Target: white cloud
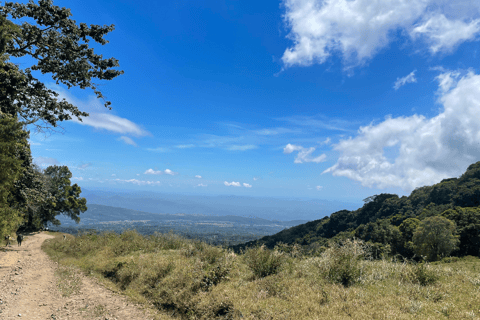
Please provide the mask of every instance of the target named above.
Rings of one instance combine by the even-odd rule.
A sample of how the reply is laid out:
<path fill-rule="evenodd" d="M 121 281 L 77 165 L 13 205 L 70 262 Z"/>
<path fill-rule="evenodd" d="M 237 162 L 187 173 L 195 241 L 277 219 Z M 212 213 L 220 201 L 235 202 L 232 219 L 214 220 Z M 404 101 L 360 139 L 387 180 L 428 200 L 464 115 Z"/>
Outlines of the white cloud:
<path fill-rule="evenodd" d="M 175 175 L 179 174 L 176 172 L 171 171 L 173 170 L 168 169 L 167 168 L 164 172 L 166 174 L 171 175 Z"/>
<path fill-rule="evenodd" d="M 289 37 L 293 42 L 293 46 L 285 50 L 282 60 L 286 66 L 299 65 L 307 66 L 316 63 L 324 63 L 329 56 L 338 52 L 342 55 L 347 65 L 358 65 L 364 63 L 395 39 L 393 35 L 401 33 L 408 36 L 413 40 L 423 40 L 427 45 L 431 53 L 446 52 L 450 51 L 464 41 L 474 40 L 480 31 L 480 6 L 477 1 L 465 0 L 448 1 L 428 0 L 405 1 L 401 0 L 285 0 L 286 11 L 284 16 L 286 24 L 290 29 Z"/>
<path fill-rule="evenodd" d="M 141 186 L 150 185 L 159 185 L 162 183 L 159 181 L 146 181 L 134 179 L 125 180 L 123 179 L 113 179 L 112 181 L 125 183 L 129 183 Z"/>
<path fill-rule="evenodd" d="M 110 175 L 113 177 L 114 177 L 117 175 L 115 174 Z"/>
<path fill-rule="evenodd" d="M 163 174 L 163 172 L 161 171 L 156 171 L 150 168 L 151 169 L 146 170 L 144 173 L 144 174 L 157 175 Z"/>
<path fill-rule="evenodd" d="M 175 147 L 181 149 L 192 148 L 196 146 L 193 144 L 187 144 L 183 145 L 178 145 Z"/>
<path fill-rule="evenodd" d="M 105 129 L 105 130 L 123 134 L 130 134 L 136 136 L 145 136 L 150 134 L 141 128 L 136 124 L 129 120 L 112 114 L 102 113 L 90 113 L 88 117 L 83 118 L 81 122 L 77 120 L 73 120 L 76 122 L 83 125 L 88 125 L 93 127 L 97 129 Z"/>
<path fill-rule="evenodd" d="M 321 186 L 316 186 L 316 188 L 319 192 L 323 187 Z"/>
<path fill-rule="evenodd" d="M 314 158 L 310 155 L 317 149 L 313 147 L 308 148 L 308 149 L 301 146 L 294 145 L 290 144 L 286 144 L 288 145 L 284 148 L 283 154 L 289 154 L 295 151 L 298 151 L 297 157 L 295 158 L 294 163 L 298 163 L 311 162 L 319 163 L 325 161 L 327 155 L 323 154 Z"/>
<path fill-rule="evenodd" d="M 97 129 L 103 129 L 105 130 L 123 134 L 130 134 L 138 137 L 142 136 L 151 135 L 148 131 L 144 130 L 140 126 L 129 120 L 109 113 L 101 112 L 106 109 L 95 96 L 90 96 L 87 101 L 81 100 L 75 97 L 67 90 L 55 84 L 50 85 L 51 88 L 59 94 L 59 99 L 65 99 L 76 106 L 81 110 L 89 113 L 89 117 L 83 117 L 81 122 L 76 117 L 72 116 L 72 121 L 84 125 L 92 126 Z"/>
<path fill-rule="evenodd" d="M 406 76 L 401 78 L 397 78 L 397 79 L 394 85 L 394 89 L 397 90 L 404 85 L 408 83 L 413 83 L 417 82 L 417 78 L 416 80 L 415 75 L 416 70 L 415 70 L 410 73 L 410 74 Z"/>
<path fill-rule="evenodd" d="M 457 81 L 453 81 L 446 87 L 444 81 L 448 78 L 449 74 L 443 74 L 438 77 L 440 92 L 439 101 L 443 106 L 443 110 L 435 117 L 428 119 L 423 116 L 415 115 L 409 117 L 387 118 L 382 123 L 361 127 L 356 137 L 342 140 L 333 147 L 341 154 L 336 164 L 323 172 L 329 172 L 336 176 L 344 176 L 360 182 L 363 186 L 384 188 L 389 187 L 400 187 L 407 191 L 413 190 L 414 188 L 439 182 L 443 178 L 456 177 L 463 173 L 469 165 L 480 160 L 480 75 L 469 73 Z"/>
<path fill-rule="evenodd" d="M 83 177 L 72 177 L 71 180 L 74 181 L 83 181 L 84 180 Z"/>
<path fill-rule="evenodd" d="M 229 183 L 230 182 L 225 181 L 224 184 L 226 186 L 232 186 L 239 187 L 241 186 L 240 182 L 235 182 L 233 181 Z"/>
<path fill-rule="evenodd" d="M 169 169 L 167 169 L 163 171 L 158 170 L 154 170 L 150 168 L 144 172 L 144 174 L 157 175 L 165 174 L 172 175 L 176 175 L 179 173 L 173 171 Z"/>
<path fill-rule="evenodd" d="M 195 175 L 195 178 L 201 179 L 202 177 L 203 176 L 197 175 Z"/>
<path fill-rule="evenodd" d="M 205 187 L 209 186 L 201 183 L 196 186 L 198 187 Z"/>
<path fill-rule="evenodd" d="M 255 149 L 258 147 L 255 145 L 232 145 L 228 147 L 227 146 L 227 150 L 236 151 L 245 151 Z"/>
<path fill-rule="evenodd" d="M 412 38 L 423 37 L 430 45 L 429 50 L 434 54 L 440 51 L 450 52 L 451 51 L 460 44 L 466 41 L 473 40 L 480 31 L 480 19 L 470 20 L 472 21 L 452 20 L 448 19 L 444 14 L 434 14 L 412 30 L 411 33 Z"/>
<path fill-rule="evenodd" d="M 247 183 L 243 183 L 243 186 L 247 188 L 251 188 L 253 186 Z"/>
<path fill-rule="evenodd" d="M 127 144 L 129 145 L 136 146 L 138 145 L 130 138 L 125 136 L 121 136 L 118 140 L 122 141 Z"/>
<path fill-rule="evenodd" d="M 82 169 L 80 170 L 86 169 L 86 168 L 91 166 L 93 164 L 91 163 L 85 163 L 80 165 L 76 168 L 78 169 Z"/>
<path fill-rule="evenodd" d="M 258 177 L 254 177 L 253 180 L 256 181 L 260 179 Z"/>
<path fill-rule="evenodd" d="M 34 159 L 34 162 L 38 165 L 42 167 L 45 167 L 53 165 L 59 165 L 59 163 L 56 159 L 47 157 L 43 157 L 39 156 Z"/>

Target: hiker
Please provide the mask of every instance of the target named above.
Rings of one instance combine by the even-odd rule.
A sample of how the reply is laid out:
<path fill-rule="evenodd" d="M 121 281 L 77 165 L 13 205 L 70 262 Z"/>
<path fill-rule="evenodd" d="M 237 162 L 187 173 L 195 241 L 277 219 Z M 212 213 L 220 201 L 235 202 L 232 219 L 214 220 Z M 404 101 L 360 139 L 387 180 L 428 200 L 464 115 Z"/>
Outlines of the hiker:
<path fill-rule="evenodd" d="M 23 238 L 23 235 L 19 235 L 21 234 L 17 235 L 17 242 L 18 246 L 21 246 L 21 244 L 23 240 L 24 236 Z"/>
<path fill-rule="evenodd" d="M 8 236 L 5 236 L 6 246 L 10 245 L 10 242 L 12 238 L 11 239 L 10 235 L 6 235 Z"/>

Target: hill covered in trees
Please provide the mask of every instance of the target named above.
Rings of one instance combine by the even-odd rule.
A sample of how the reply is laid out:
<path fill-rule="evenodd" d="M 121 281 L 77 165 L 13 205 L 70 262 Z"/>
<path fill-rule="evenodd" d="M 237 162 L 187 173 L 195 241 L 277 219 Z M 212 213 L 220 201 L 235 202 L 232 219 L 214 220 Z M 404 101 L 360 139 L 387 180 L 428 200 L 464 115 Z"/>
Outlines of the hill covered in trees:
<path fill-rule="evenodd" d="M 308 251 L 316 251 L 327 245 L 329 241 L 337 241 L 353 237 L 366 241 L 372 246 L 374 255 L 379 256 L 385 253 L 411 258 L 422 251 L 415 247 L 415 240 L 420 241 L 419 229 L 436 217 L 437 223 L 442 221 L 448 224 L 450 220 L 454 227 L 451 237 L 451 254 L 458 256 L 472 255 L 480 256 L 480 161 L 469 166 L 466 172 L 459 178 L 444 179 L 440 183 L 415 189 L 409 196 L 400 197 L 394 194 L 382 194 L 369 197 L 364 200 L 365 204 L 360 208 L 354 211 L 342 210 L 318 220 L 313 221 L 284 230 L 274 235 L 233 247 L 236 251 L 253 245 L 264 245 L 270 248 L 275 247 L 278 243 L 295 244 L 300 244 Z M 429 228 L 426 232 L 432 232 L 429 237 L 434 239 L 438 232 L 443 232 L 443 228 L 438 231 Z M 435 244 L 428 244 L 434 249 Z"/>

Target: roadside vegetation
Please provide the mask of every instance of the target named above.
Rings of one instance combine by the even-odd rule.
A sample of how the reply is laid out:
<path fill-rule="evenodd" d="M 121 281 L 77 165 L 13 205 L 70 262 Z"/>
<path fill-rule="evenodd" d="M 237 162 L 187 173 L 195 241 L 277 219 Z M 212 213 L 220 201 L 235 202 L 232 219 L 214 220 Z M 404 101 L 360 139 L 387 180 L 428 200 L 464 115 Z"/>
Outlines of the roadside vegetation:
<path fill-rule="evenodd" d="M 128 296 L 137 302 L 157 308 L 161 313 L 161 319 L 343 319 L 382 319 L 386 318 L 405 319 L 417 318 L 428 319 L 478 319 L 480 312 L 480 259 L 476 257 L 450 257 L 433 263 L 402 261 L 387 257 L 374 260 L 372 254 L 372 246 L 360 240 L 345 240 L 327 245 L 313 254 L 307 254 L 300 245 L 278 245 L 273 249 L 260 246 L 249 248 L 239 255 L 228 249 L 180 237 L 172 233 L 145 237 L 134 231 L 127 231 L 122 234 L 109 233 L 68 236 L 65 241 L 60 233 L 55 239 L 45 241 L 43 248 L 65 271 L 74 267 L 98 278 L 111 288 Z M 61 288 L 67 294 L 75 294 L 75 289 Z"/>

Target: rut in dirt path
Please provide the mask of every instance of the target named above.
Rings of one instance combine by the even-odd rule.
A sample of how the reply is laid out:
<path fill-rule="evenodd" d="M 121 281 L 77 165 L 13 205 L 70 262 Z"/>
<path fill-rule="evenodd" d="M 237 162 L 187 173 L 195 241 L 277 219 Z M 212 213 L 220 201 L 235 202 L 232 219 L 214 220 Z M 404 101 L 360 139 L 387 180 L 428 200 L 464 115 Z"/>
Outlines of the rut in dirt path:
<path fill-rule="evenodd" d="M 26 237 L 20 247 L 15 243 L 5 248 L 5 252 L 0 252 L 0 319 L 19 319 L 40 320 L 53 319 L 57 320 L 64 319 L 139 319 L 146 320 L 155 318 L 128 301 L 125 297 L 118 295 L 98 284 L 93 279 L 86 277 L 73 269 L 67 270 L 72 283 L 65 283 L 59 282 L 58 270 L 66 270 L 65 267 L 60 267 L 47 256 L 41 249 L 41 245 L 45 240 L 54 237 L 44 233 L 36 233 Z M 64 288 L 60 290 L 59 285 Z"/>

